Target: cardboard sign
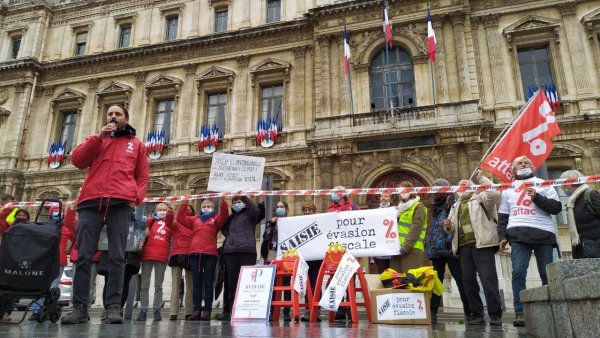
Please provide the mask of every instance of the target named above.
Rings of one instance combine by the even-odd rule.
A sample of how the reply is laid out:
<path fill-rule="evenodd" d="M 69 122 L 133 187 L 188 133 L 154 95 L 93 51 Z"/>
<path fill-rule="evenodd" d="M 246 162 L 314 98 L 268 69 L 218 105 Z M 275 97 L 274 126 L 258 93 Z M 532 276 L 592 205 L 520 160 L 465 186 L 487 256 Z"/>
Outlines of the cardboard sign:
<path fill-rule="evenodd" d="M 319 304 L 323 309 L 330 311 L 337 311 L 342 300 L 346 293 L 346 290 L 354 274 L 360 267 L 360 265 L 356 259 L 347 251 L 342 258 L 335 273 L 325 291 L 324 292 Z"/>
<path fill-rule="evenodd" d="M 309 267 L 307 263 L 303 257 L 299 252 L 298 254 L 299 258 L 297 271 L 296 272 L 296 277 L 293 285 L 294 289 L 299 295 L 300 299 L 303 299 L 306 295 L 308 277 L 308 273 Z"/>
<path fill-rule="evenodd" d="M 265 162 L 265 158 L 229 154 L 216 152 L 213 155 L 207 190 L 218 192 L 234 192 L 241 191 L 260 190 L 262 184 Z"/>
<path fill-rule="evenodd" d="M 388 208 L 327 213 L 280 218 L 278 220 L 278 247 L 277 256 L 279 260 L 288 249 L 297 249 L 307 261 L 324 259 L 328 246 L 337 242 L 355 257 L 372 257 L 399 255 L 400 245 L 397 228 L 397 210 L 392 207 Z"/>
<path fill-rule="evenodd" d="M 275 266 L 271 265 L 259 265 L 255 266 L 242 266 L 240 273 L 234 302 L 232 310 L 232 321 L 243 320 L 268 321 L 274 280 L 275 278 Z"/>
<path fill-rule="evenodd" d="M 374 323 L 397 324 L 431 324 L 429 304 L 430 292 L 415 291 L 402 289 L 384 289 L 370 290 L 371 302 L 371 321 Z"/>

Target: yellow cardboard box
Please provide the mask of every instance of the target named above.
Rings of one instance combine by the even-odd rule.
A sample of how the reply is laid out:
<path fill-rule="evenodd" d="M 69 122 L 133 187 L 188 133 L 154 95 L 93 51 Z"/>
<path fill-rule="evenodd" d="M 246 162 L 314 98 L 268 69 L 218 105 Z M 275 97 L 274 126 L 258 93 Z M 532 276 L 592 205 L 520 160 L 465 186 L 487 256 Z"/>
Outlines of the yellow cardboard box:
<path fill-rule="evenodd" d="M 378 274 L 366 274 L 365 277 L 367 281 L 370 296 L 371 322 L 385 324 L 418 324 L 431 325 L 430 305 L 430 292 L 415 291 L 411 290 L 386 288 L 382 285 Z"/>

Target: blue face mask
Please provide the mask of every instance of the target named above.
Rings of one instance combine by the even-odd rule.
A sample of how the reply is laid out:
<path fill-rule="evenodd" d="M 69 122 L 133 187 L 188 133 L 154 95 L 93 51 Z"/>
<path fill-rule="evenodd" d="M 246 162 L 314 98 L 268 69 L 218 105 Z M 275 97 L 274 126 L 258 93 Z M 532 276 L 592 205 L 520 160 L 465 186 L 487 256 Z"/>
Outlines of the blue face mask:
<path fill-rule="evenodd" d="M 572 194 L 572 190 L 569 188 L 563 188 L 563 192 L 564 192 L 566 196 L 571 196 Z"/>
<path fill-rule="evenodd" d="M 340 196 L 335 194 L 333 195 L 331 195 L 331 200 L 335 203 L 339 202 L 340 198 Z"/>
<path fill-rule="evenodd" d="M 59 212 L 53 212 L 52 216 L 51 214 L 51 219 L 54 220 L 59 220 Z"/>
<path fill-rule="evenodd" d="M 277 207 L 279 208 L 276 208 L 276 213 L 278 217 L 282 217 L 286 216 L 286 212 L 285 208 L 281 207 Z"/>
<path fill-rule="evenodd" d="M 234 203 L 232 207 L 235 212 L 238 213 L 242 210 L 244 209 L 244 205 L 240 203 L 236 203 L 235 205 Z"/>

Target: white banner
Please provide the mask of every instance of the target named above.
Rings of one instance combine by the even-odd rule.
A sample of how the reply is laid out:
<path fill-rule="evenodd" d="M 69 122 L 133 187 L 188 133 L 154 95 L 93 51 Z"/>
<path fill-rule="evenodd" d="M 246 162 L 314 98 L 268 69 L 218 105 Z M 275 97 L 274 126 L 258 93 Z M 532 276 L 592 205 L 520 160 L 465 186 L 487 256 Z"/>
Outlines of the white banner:
<path fill-rule="evenodd" d="M 427 319 L 425 297 L 425 293 L 413 292 L 415 293 L 390 293 L 376 296 L 377 312 L 377 320 L 397 320 L 420 319 Z"/>
<path fill-rule="evenodd" d="M 261 190 L 265 162 L 265 158 L 237 155 L 215 152 L 213 156 L 207 190 L 219 192 L 232 192 L 254 190 Z"/>
<path fill-rule="evenodd" d="M 347 287 L 355 273 L 360 267 L 360 265 L 356 259 L 347 251 L 342 258 L 334 275 L 331 281 L 324 292 L 319 304 L 323 308 L 329 311 L 337 311 L 340 303 L 345 295 Z"/>
<path fill-rule="evenodd" d="M 299 295 L 302 300 L 306 295 L 307 286 L 308 274 L 309 267 L 302 255 L 298 253 L 299 260 L 297 269 L 296 273 L 296 277 L 293 286 L 296 291 Z"/>
<path fill-rule="evenodd" d="M 254 320 L 267 321 L 269 316 L 272 293 L 275 274 L 275 266 L 271 265 L 243 266 L 241 268 L 232 311 L 232 320 Z"/>
<path fill-rule="evenodd" d="M 277 256 L 279 260 L 288 249 L 297 249 L 307 261 L 320 260 L 325 257 L 325 253 L 330 244 L 339 243 L 355 257 L 371 257 L 398 255 L 400 250 L 397 225 L 397 211 L 395 207 L 386 208 L 328 213 L 280 218 L 278 220 L 278 249 Z"/>

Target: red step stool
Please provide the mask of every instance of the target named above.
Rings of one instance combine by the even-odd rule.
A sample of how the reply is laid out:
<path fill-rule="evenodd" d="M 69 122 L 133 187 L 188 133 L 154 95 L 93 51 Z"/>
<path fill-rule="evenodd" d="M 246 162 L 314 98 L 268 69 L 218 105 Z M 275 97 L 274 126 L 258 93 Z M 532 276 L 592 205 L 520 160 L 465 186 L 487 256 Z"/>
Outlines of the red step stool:
<path fill-rule="evenodd" d="M 307 302 L 301 304 L 300 301 L 298 292 L 293 288 L 293 284 L 296 278 L 299 264 L 299 259 L 296 252 L 287 253 L 281 260 L 274 260 L 271 264 L 276 266 L 275 284 L 273 289 L 274 295 L 271 303 L 273 310 L 272 317 L 272 321 L 278 322 L 281 308 L 290 307 L 292 311 L 292 317 L 295 321 L 299 321 L 300 317 L 300 308 L 309 308 L 313 301 L 313 294 L 310 282 L 307 276 L 306 281 L 306 292 Z M 291 300 L 284 300 L 284 292 L 291 292 Z M 288 283 L 288 281 L 286 277 L 290 278 Z"/>
<path fill-rule="evenodd" d="M 365 306 L 369 322 L 371 319 L 370 298 L 365 277 L 361 267 L 359 267 L 352 277 L 346 291 L 348 300 L 343 300 L 338 307 L 349 307 L 353 323 L 358 323 L 358 315 L 357 306 Z M 310 307 L 310 322 L 316 322 L 318 317 L 318 311 L 320 307 L 319 303 L 322 295 L 322 283 L 326 275 L 330 277 L 327 283 L 328 286 L 335 273 L 341 260 L 346 251 L 339 244 L 330 246 L 323 261 L 317 278 L 315 290 L 312 303 Z M 328 320 L 332 323 L 335 319 L 335 312 L 329 311 Z M 355 294 L 360 291 L 363 295 L 363 301 L 358 303 Z M 356 284 L 357 277 L 360 283 L 359 288 Z"/>

